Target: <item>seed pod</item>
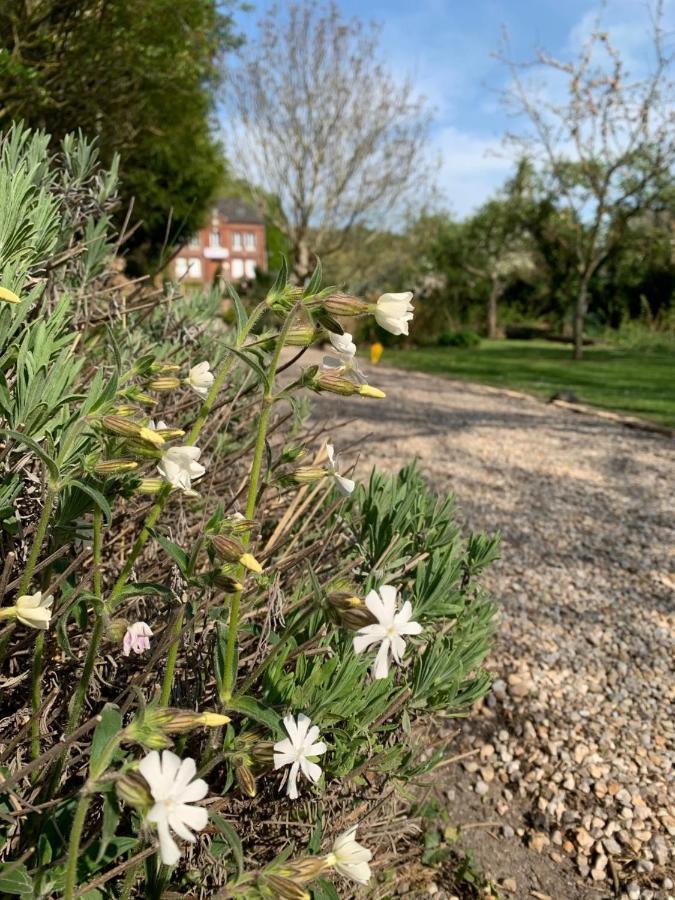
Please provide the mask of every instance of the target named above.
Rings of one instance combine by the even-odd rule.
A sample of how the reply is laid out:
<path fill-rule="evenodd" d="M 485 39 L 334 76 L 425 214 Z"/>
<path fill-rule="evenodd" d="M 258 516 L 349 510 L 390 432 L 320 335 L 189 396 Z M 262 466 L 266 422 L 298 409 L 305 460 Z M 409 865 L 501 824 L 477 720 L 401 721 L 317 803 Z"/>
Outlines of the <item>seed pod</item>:
<path fill-rule="evenodd" d="M 268 886 L 273 890 L 275 898 L 280 898 L 280 900 L 311 900 L 310 894 L 305 891 L 302 885 L 282 876 L 270 874 L 266 874 L 261 877 Z"/>
<path fill-rule="evenodd" d="M 164 481 L 160 478 L 143 478 L 137 486 L 136 491 L 140 493 L 153 495 L 158 493 L 167 482 Z"/>
<path fill-rule="evenodd" d="M 255 779 L 251 770 L 247 765 L 242 764 L 235 766 L 235 777 L 239 788 L 242 793 L 250 798 L 254 798 L 257 793 L 257 788 Z"/>
<path fill-rule="evenodd" d="M 225 592 L 230 594 L 242 592 L 244 586 L 229 572 L 224 572 L 222 569 L 213 576 L 213 584 Z"/>
<path fill-rule="evenodd" d="M 121 801 L 128 805 L 140 810 L 150 807 L 153 803 L 153 798 L 148 784 L 144 777 L 139 773 L 134 771 L 129 771 L 115 782 L 115 788 L 117 795 Z"/>
<path fill-rule="evenodd" d="M 345 626 L 352 629 L 357 630 L 368 625 L 375 624 L 377 620 L 367 607 L 363 607 L 348 609 L 338 612 L 338 617 L 341 623 Z"/>
<path fill-rule="evenodd" d="M 284 876 L 288 877 L 301 884 L 310 882 L 317 878 L 328 866 L 324 857 L 305 857 L 295 860 L 290 860 L 280 872 Z"/>
<path fill-rule="evenodd" d="M 303 347 L 308 346 L 318 340 L 325 338 L 326 335 L 324 330 L 308 323 L 308 325 L 291 328 L 288 332 L 285 341 L 286 346 L 296 346 Z"/>
<path fill-rule="evenodd" d="M 238 562 L 245 567 L 258 574 L 262 573 L 262 567 L 252 554 L 248 553 L 239 539 L 231 536 L 223 535 L 218 535 L 212 538 L 212 543 L 216 551 L 221 557 L 230 562 Z"/>
<path fill-rule="evenodd" d="M 366 314 L 369 310 L 369 305 L 364 301 L 352 295 L 341 292 L 337 292 L 322 300 L 322 305 L 324 310 L 329 314 L 335 316 L 356 316 Z"/>
<path fill-rule="evenodd" d="M 113 475 L 131 471 L 138 468 L 138 462 L 134 460 L 119 458 L 102 461 L 98 463 L 94 466 L 94 470 L 97 474 L 108 475 Z"/>
<path fill-rule="evenodd" d="M 349 396 L 360 392 L 360 386 L 351 381 L 342 375 L 337 371 L 322 371 L 309 385 L 313 390 L 321 392 L 322 391 L 333 393 L 344 396 Z"/>
<path fill-rule="evenodd" d="M 291 477 L 294 482 L 298 484 L 310 484 L 320 480 L 328 474 L 323 468 L 314 466 L 302 466 L 292 470 Z"/>
<path fill-rule="evenodd" d="M 106 637 L 113 643 L 119 643 L 123 638 L 129 624 L 127 620 L 123 619 L 114 619 L 109 621 L 106 627 Z"/>
<path fill-rule="evenodd" d="M 139 438 L 142 426 L 135 422 L 121 416 L 106 415 L 102 417 L 101 422 L 105 430 L 109 433 L 124 437 Z"/>
<path fill-rule="evenodd" d="M 259 741 L 253 745 L 250 751 L 252 758 L 261 765 L 271 765 L 273 762 L 274 753 L 273 742 L 269 741 Z"/>
<path fill-rule="evenodd" d="M 160 376 L 148 382 L 147 387 L 151 390 L 161 392 L 172 391 L 179 387 L 181 382 L 177 377 L 168 375 Z"/>

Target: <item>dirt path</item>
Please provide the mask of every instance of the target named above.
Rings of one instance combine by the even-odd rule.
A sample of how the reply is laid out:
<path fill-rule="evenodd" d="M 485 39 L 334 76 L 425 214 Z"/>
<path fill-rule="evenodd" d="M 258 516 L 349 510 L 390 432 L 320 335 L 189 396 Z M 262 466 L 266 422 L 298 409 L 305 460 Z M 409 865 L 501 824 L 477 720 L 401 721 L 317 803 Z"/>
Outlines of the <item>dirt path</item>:
<path fill-rule="evenodd" d="M 673 654 L 675 569 L 674 442 L 571 413 L 520 395 L 383 367 L 369 372 L 369 381 L 388 392 L 385 401 L 321 397 L 316 414 L 356 421 L 334 434 L 337 447 L 361 439 L 357 472 L 364 475 L 374 463 L 393 472 L 415 456 L 437 491 L 455 491 L 465 521 L 471 529 L 502 532 L 502 559 L 489 574 L 489 585 L 502 607 L 502 621 L 490 665 L 498 680 L 480 711 L 465 725 L 461 749 L 482 748 L 448 787 L 448 807 L 453 821 L 489 823 L 466 833 L 465 844 L 474 848 L 479 863 L 503 884 L 503 897 L 549 897 L 553 900 L 590 897 L 667 898 L 675 893 L 670 851 L 675 833 L 673 766 L 675 750 Z"/>

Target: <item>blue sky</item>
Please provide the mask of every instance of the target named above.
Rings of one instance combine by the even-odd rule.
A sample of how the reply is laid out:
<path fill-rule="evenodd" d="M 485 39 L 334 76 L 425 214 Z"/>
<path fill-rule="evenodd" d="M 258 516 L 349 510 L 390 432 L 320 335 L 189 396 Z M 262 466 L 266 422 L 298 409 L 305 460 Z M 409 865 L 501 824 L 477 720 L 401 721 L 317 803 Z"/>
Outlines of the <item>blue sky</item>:
<path fill-rule="evenodd" d="M 532 57 L 537 47 L 545 47 L 551 54 L 564 56 L 578 48 L 592 28 L 602 5 L 598 0 L 336 0 L 343 13 L 382 25 L 382 56 L 394 71 L 411 76 L 419 92 L 426 96 L 435 113 L 429 153 L 439 160 L 437 202 L 462 217 L 486 199 L 508 176 L 512 165 L 500 141 L 509 121 L 499 103 L 499 91 L 507 82 L 507 72 L 491 55 L 498 48 L 503 27 L 508 33 L 513 57 L 521 61 Z M 647 0 L 607 0 L 601 22 L 636 71 L 644 65 L 647 52 Z M 268 0 L 258 0 L 253 11 L 239 16 L 239 24 L 249 40 L 255 38 L 255 22 Z M 667 0 L 666 24 L 675 29 L 675 0 Z"/>

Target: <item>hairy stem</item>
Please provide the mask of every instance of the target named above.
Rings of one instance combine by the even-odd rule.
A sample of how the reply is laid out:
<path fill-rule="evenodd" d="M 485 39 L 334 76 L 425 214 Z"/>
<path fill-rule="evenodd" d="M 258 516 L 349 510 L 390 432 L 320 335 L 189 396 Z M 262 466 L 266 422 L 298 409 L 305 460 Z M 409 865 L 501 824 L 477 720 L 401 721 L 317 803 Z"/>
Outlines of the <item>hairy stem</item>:
<path fill-rule="evenodd" d="M 73 900 L 77 881 L 77 866 L 80 856 L 80 844 L 83 830 L 90 802 L 90 795 L 82 795 L 79 800 L 76 808 L 70 833 L 67 862 L 64 886 L 64 900 Z"/>
<path fill-rule="evenodd" d="M 167 654 L 166 665 L 162 686 L 160 698 L 160 706 L 167 706 L 170 701 L 177 658 L 184 617 L 184 609 L 182 605 L 177 614 L 172 628 L 171 639 L 171 643 Z"/>

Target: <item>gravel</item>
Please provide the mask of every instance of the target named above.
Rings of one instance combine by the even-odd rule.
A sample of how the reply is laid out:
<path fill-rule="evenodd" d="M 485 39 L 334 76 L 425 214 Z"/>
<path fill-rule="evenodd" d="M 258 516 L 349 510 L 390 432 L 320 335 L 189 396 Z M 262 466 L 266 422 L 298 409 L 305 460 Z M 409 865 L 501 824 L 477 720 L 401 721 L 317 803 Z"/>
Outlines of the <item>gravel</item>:
<path fill-rule="evenodd" d="M 563 854 L 572 859 L 581 879 L 623 898 L 672 897 L 675 816 L 673 765 L 675 754 L 674 602 L 675 596 L 675 448 L 671 440 L 562 410 L 521 394 L 384 368 L 370 369 L 369 381 L 388 392 L 386 401 L 322 397 L 317 405 L 319 416 L 356 420 L 333 435 L 337 449 L 356 440 L 359 453 L 357 474 L 365 475 L 373 463 L 392 472 L 415 456 L 437 491 L 455 491 L 466 524 L 473 529 L 502 532 L 502 560 L 488 572 L 487 582 L 502 607 L 501 622 L 490 664 L 495 676 L 494 687 L 476 715 L 464 725 L 461 749 L 482 748 L 463 771 L 492 814 L 506 815 L 534 854 Z"/>

